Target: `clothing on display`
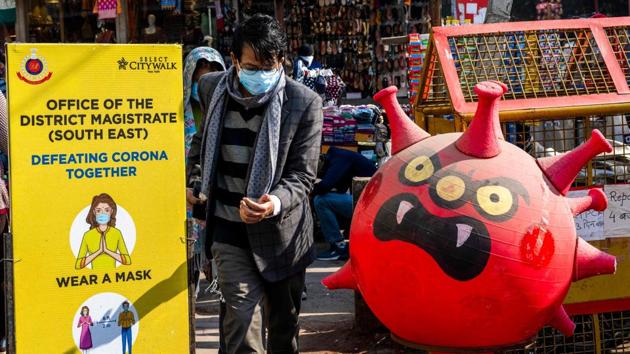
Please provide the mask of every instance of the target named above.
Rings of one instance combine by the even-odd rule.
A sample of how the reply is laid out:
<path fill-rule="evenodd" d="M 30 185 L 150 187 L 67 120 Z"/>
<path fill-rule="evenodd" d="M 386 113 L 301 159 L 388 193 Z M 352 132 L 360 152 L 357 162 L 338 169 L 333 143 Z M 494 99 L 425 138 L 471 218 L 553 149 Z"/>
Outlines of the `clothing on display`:
<path fill-rule="evenodd" d="M 324 144 L 334 144 L 338 145 L 351 144 L 355 144 L 359 142 L 373 142 L 373 136 L 376 130 L 375 124 L 380 116 L 380 110 L 374 105 L 361 105 L 359 106 L 346 105 L 323 107 L 324 119 L 322 134 L 322 139 Z"/>
<path fill-rule="evenodd" d="M 172 10 L 176 8 L 178 4 L 178 1 L 176 0 L 161 0 L 160 2 L 162 10 Z"/>
<path fill-rule="evenodd" d="M 316 69 L 314 70 L 304 70 L 298 81 L 310 88 L 322 97 L 324 106 L 337 105 L 345 90 L 345 84 L 341 78 L 330 69 Z"/>
<path fill-rule="evenodd" d="M 540 0 L 536 6 L 537 20 L 545 20 L 560 19 L 563 13 L 562 4 L 560 0 L 550 0 L 546 1 L 544 0 Z"/>
<path fill-rule="evenodd" d="M 15 23 L 16 19 L 16 0 L 5 0 L 0 2 L 0 24 L 10 24 Z"/>
<path fill-rule="evenodd" d="M 122 9 L 120 2 L 120 0 L 98 0 L 95 5 L 94 9 L 94 13 L 98 15 L 98 19 L 101 20 L 114 19 L 121 13 Z"/>

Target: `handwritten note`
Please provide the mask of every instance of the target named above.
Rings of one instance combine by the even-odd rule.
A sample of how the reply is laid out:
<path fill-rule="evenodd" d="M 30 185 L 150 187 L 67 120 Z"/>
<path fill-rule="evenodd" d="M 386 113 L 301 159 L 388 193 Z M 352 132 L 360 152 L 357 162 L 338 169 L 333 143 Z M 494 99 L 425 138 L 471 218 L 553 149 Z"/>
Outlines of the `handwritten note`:
<path fill-rule="evenodd" d="M 622 237 L 626 237 L 630 236 L 630 185 L 605 185 L 604 191 L 608 198 L 608 207 L 605 212 L 604 221 L 604 236 L 607 238 Z"/>
<path fill-rule="evenodd" d="M 590 210 L 575 217 L 575 226 L 577 235 L 587 241 L 601 240 L 605 239 L 604 232 L 604 212 Z M 574 198 L 586 196 L 588 194 L 588 190 L 578 190 L 574 191 L 570 191 L 568 194 L 569 197 Z"/>

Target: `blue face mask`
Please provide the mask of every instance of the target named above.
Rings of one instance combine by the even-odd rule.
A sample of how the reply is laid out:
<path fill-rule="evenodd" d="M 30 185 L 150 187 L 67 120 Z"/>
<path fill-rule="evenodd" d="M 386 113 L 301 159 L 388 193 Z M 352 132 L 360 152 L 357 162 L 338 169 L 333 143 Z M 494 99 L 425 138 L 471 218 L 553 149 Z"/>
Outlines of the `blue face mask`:
<path fill-rule="evenodd" d="M 198 92 L 198 82 L 194 82 L 196 83 L 193 83 L 191 91 L 191 98 L 198 102 L 200 101 L 199 95 Z"/>
<path fill-rule="evenodd" d="M 259 70 L 247 70 L 241 69 L 238 74 L 240 83 L 243 85 L 248 92 L 255 96 L 269 92 L 277 83 L 283 73 L 282 69 L 269 71 Z"/>
<path fill-rule="evenodd" d="M 96 215 L 96 222 L 100 225 L 105 225 L 109 223 L 110 219 L 110 215 L 109 215 L 105 213 L 101 213 Z"/>

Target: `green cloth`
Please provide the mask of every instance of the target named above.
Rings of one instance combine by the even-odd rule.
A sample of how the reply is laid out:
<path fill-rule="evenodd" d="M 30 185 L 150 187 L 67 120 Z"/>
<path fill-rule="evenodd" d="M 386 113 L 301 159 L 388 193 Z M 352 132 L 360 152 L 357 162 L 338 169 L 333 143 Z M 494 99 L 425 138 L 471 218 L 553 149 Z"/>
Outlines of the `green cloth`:
<path fill-rule="evenodd" d="M 16 22 L 16 0 L 0 0 L 0 24 L 12 24 Z"/>

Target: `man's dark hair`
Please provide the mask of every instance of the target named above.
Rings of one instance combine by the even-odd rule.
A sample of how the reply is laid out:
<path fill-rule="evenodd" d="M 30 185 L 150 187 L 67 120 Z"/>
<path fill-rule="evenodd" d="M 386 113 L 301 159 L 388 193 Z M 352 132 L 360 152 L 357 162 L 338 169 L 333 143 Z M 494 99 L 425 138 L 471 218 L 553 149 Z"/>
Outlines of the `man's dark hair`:
<path fill-rule="evenodd" d="M 313 56 L 314 54 L 314 52 L 313 47 L 307 44 L 303 44 L 298 50 L 298 55 L 301 56 Z"/>
<path fill-rule="evenodd" d="M 287 44 L 287 38 L 279 23 L 273 17 L 263 14 L 255 14 L 237 26 L 233 35 L 232 51 L 236 57 L 240 60 L 242 53 L 243 45 L 249 45 L 253 50 L 257 59 L 265 63 L 269 63 L 277 59 L 279 60 L 284 57 Z"/>

